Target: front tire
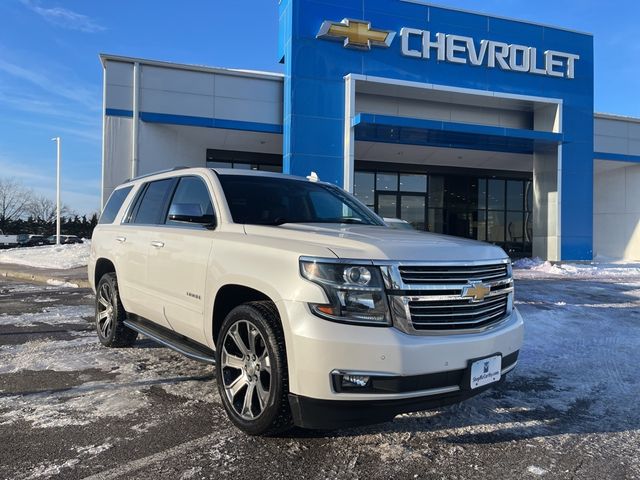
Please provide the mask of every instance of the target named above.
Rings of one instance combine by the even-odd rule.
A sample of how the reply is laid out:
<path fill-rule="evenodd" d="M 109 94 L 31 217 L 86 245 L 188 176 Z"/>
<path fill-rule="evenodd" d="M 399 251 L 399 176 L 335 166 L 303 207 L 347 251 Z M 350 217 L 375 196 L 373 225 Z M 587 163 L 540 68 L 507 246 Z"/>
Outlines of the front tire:
<path fill-rule="evenodd" d="M 104 346 L 118 348 L 131 346 L 135 341 L 139 333 L 130 329 L 124 325 L 127 315 L 120 299 L 117 278 L 115 273 L 107 273 L 101 277 L 96 290 L 96 329 L 99 340 Z"/>
<path fill-rule="evenodd" d="M 276 307 L 270 302 L 251 302 L 234 308 L 223 321 L 217 343 L 217 362 L 216 375 L 219 393 L 228 416 L 239 429 L 250 435 L 273 435 L 285 431 L 292 426 L 291 414 L 288 402 L 288 376 L 286 352 L 283 334 Z"/>

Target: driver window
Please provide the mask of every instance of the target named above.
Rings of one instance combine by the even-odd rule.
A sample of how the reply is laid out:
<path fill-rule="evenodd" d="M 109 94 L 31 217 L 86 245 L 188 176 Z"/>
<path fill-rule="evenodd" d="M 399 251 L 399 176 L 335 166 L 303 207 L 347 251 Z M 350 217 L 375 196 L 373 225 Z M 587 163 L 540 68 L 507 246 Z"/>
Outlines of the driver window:
<path fill-rule="evenodd" d="M 213 207 L 207 186 L 201 178 L 192 176 L 180 178 L 173 197 L 167 214 L 166 225 L 185 226 L 192 224 L 211 224 L 215 223 L 215 216 Z M 175 220 L 172 218 L 180 218 L 180 220 Z"/>

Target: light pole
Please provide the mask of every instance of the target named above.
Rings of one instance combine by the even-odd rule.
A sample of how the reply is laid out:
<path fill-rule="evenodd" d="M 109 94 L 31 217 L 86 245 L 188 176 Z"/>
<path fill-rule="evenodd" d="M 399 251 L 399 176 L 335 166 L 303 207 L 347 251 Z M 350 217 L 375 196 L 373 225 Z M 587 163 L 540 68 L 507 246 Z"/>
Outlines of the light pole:
<path fill-rule="evenodd" d="M 56 142 L 57 146 L 57 156 L 56 167 L 57 171 L 56 176 L 56 245 L 60 245 L 61 225 L 61 211 L 60 188 L 60 173 L 61 151 L 61 137 L 55 137 L 51 140 Z"/>

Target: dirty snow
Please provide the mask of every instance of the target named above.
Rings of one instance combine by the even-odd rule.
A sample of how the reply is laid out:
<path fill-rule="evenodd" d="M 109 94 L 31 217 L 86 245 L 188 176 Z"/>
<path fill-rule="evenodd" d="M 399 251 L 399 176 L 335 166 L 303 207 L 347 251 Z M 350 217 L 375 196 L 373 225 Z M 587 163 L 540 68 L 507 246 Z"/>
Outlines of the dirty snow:
<path fill-rule="evenodd" d="M 85 240 L 82 244 L 58 245 L 35 247 L 17 248 L 0 251 L 0 263 L 15 264 L 39 268 L 60 269 L 68 269 L 87 266 L 91 245 L 89 240 Z"/>
<path fill-rule="evenodd" d="M 538 476 L 548 473 L 547 470 L 540 467 L 534 466 L 529 466 L 527 469 L 527 471 L 535 475 L 539 475 Z"/>
<path fill-rule="evenodd" d="M 44 307 L 42 311 L 33 313 L 25 313 L 17 315 L 12 315 L 4 313 L 0 315 L 0 324 L 7 325 L 13 325 L 23 327 L 34 326 L 38 324 L 47 324 L 52 325 L 86 323 L 85 318 L 91 318 L 94 314 L 94 307 L 91 305 L 80 305 L 76 306 L 60 306 Z M 37 303 L 45 303 L 54 301 L 54 299 L 47 297 L 36 297 L 33 301 Z"/>
<path fill-rule="evenodd" d="M 87 455 L 94 456 L 99 454 L 113 447 L 113 444 L 106 442 L 99 445 L 91 445 L 79 447 L 75 447 L 74 450 L 78 453 L 82 455 Z"/>
<path fill-rule="evenodd" d="M 0 374 L 9 374 L 26 370 L 33 371 L 81 372 L 89 370 L 108 372 L 114 377 L 101 381 L 87 381 L 67 390 L 20 395 L 0 395 L 0 425 L 10 425 L 20 421 L 27 421 L 37 428 L 45 428 L 75 425 L 87 425 L 102 417 L 123 417 L 149 405 L 148 399 L 143 392 L 157 384 L 168 393 L 184 398 L 186 404 L 198 401 L 217 402 L 217 395 L 213 381 L 207 381 L 204 388 L 202 379 L 211 375 L 211 369 L 204 365 L 196 363 L 148 341 L 139 341 L 135 349 L 108 349 L 99 344 L 93 332 L 76 332 L 76 338 L 69 340 L 40 339 L 16 345 L 0 345 Z M 0 315 L 0 324 L 26 327 L 40 324 L 57 325 L 86 323 L 83 317 L 93 317 L 93 307 L 89 305 L 44 307 L 41 312 L 16 315 Z M 49 470 L 39 475 L 47 476 Z"/>
<path fill-rule="evenodd" d="M 67 288 L 78 288 L 79 286 L 78 284 L 70 282 L 53 279 L 48 279 L 46 283 L 49 285 L 53 286 L 57 286 Z"/>
<path fill-rule="evenodd" d="M 32 470 L 30 475 L 26 478 L 29 480 L 45 477 L 46 478 L 56 475 L 60 475 L 62 472 L 64 470 L 72 468 L 80 462 L 81 460 L 76 458 L 68 460 L 61 464 L 42 465 Z"/>
<path fill-rule="evenodd" d="M 514 261 L 513 265 L 514 271 L 516 278 L 534 278 L 541 275 L 562 276 L 572 276 L 577 278 L 600 277 L 614 278 L 635 277 L 640 277 L 640 263 L 632 262 L 605 262 L 597 261 L 581 263 L 553 263 L 536 258 L 525 258 Z"/>

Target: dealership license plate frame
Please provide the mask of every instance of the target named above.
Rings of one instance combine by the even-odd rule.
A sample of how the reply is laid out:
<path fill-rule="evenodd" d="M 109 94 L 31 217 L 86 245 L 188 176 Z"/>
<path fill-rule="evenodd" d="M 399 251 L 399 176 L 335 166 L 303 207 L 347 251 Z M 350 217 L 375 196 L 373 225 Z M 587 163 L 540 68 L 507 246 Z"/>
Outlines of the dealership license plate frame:
<path fill-rule="evenodd" d="M 464 386 L 470 390 L 486 387 L 498 383 L 502 378 L 502 353 L 498 353 L 484 357 L 469 360 L 467 376 Z M 493 370 L 494 374 L 486 378 L 474 382 L 474 377 L 488 373 L 491 373 Z M 488 368 L 488 372 L 485 372 L 485 363 L 489 361 Z"/>

